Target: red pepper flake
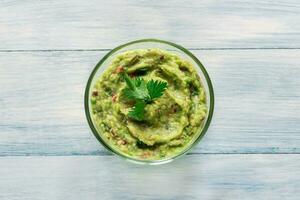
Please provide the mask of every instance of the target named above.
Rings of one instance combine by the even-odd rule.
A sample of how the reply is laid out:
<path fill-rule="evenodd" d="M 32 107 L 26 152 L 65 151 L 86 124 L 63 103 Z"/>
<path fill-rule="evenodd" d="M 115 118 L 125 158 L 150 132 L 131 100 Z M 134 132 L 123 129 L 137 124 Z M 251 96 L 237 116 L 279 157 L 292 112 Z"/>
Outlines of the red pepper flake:
<path fill-rule="evenodd" d="M 171 107 L 171 111 L 172 113 L 176 113 L 178 111 L 178 107 L 176 105 L 172 105 Z"/>
<path fill-rule="evenodd" d="M 132 78 L 135 78 L 137 76 L 133 73 L 132 73 L 128 75 Z"/>
<path fill-rule="evenodd" d="M 149 152 L 142 152 L 144 153 L 140 156 L 143 158 L 147 158 L 152 155 L 151 154 L 150 152 Z"/>
<path fill-rule="evenodd" d="M 116 69 L 116 73 L 120 73 L 124 71 L 124 68 L 122 66 L 118 66 Z"/>
<path fill-rule="evenodd" d="M 116 102 L 117 96 L 118 95 L 114 94 L 112 96 L 112 101 L 115 102 Z"/>
<path fill-rule="evenodd" d="M 126 141 L 121 139 L 122 140 L 118 140 L 117 143 L 119 145 L 125 145 L 126 143 Z"/>
<path fill-rule="evenodd" d="M 98 91 L 93 91 L 92 94 L 93 98 L 94 97 L 98 96 Z"/>

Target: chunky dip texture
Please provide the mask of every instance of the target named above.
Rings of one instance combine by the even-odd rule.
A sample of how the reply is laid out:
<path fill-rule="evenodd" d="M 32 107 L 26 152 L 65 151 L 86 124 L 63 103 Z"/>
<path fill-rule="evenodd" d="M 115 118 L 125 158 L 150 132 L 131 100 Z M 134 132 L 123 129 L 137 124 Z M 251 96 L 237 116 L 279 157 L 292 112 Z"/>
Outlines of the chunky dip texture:
<path fill-rule="evenodd" d="M 90 98 L 92 111 L 92 118 L 100 136 L 111 148 L 124 155 L 141 160 L 159 160 L 169 158 L 178 155 L 188 147 L 198 136 L 207 114 L 207 109 L 205 91 L 197 74 L 195 68 L 192 64 L 173 53 L 159 49 L 139 49 L 125 52 L 117 55 L 112 62 L 102 74 L 95 84 Z M 147 104 L 144 109 L 144 118 L 140 121 L 135 120 L 128 117 L 128 113 L 132 108 L 134 102 L 129 100 L 124 97 L 124 89 L 126 85 L 124 78 L 121 74 L 125 72 L 133 79 L 139 77 L 146 81 L 153 80 L 166 82 L 168 86 L 161 97 Z"/>

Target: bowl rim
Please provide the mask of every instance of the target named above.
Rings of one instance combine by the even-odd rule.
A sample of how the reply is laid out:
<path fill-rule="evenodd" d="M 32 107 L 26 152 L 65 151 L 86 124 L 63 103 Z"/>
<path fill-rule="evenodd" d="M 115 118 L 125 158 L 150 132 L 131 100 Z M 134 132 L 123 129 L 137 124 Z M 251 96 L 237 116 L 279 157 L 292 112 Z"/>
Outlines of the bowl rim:
<path fill-rule="evenodd" d="M 96 65 L 92 71 L 88 79 L 85 90 L 84 99 L 84 105 L 86 118 L 91 129 L 93 134 L 96 138 L 106 149 L 122 158 L 135 163 L 142 164 L 149 164 L 153 165 L 166 163 L 170 162 L 179 157 L 185 154 L 193 148 L 203 137 L 206 133 L 210 125 L 212 118 L 214 110 L 214 92 L 211 80 L 205 68 L 199 60 L 190 51 L 183 47 L 175 43 L 158 39 L 148 38 L 146 39 L 141 39 L 132 41 L 118 46 L 109 51 Z M 198 66 L 202 72 L 206 80 L 205 80 L 208 86 L 210 101 L 209 110 L 206 121 L 203 127 L 200 131 L 199 135 L 190 146 L 186 148 L 178 154 L 172 157 L 164 159 L 158 160 L 146 160 L 136 159 L 121 153 L 116 150 L 106 143 L 101 137 L 93 123 L 89 107 L 89 93 L 91 86 L 92 81 L 99 68 L 101 67 L 105 60 L 119 50 L 130 45 L 138 43 L 143 43 L 146 42 L 154 42 L 166 44 L 174 47 L 182 51 L 195 61 Z"/>

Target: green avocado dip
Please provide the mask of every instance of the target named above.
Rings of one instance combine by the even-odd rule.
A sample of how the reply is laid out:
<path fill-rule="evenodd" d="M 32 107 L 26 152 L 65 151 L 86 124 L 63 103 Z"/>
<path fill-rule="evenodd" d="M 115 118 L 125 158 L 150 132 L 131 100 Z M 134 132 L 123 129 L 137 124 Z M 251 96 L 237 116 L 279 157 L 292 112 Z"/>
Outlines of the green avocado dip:
<path fill-rule="evenodd" d="M 132 50 L 116 55 L 111 63 L 94 84 L 90 98 L 92 111 L 92 118 L 98 133 L 108 146 L 123 155 L 140 160 L 158 160 L 165 159 L 176 156 L 189 147 L 199 135 L 207 115 L 206 97 L 205 92 L 195 68 L 191 63 L 172 53 L 161 49 L 140 49 L 136 50 Z M 167 86 L 162 95 L 154 101 L 145 104 L 144 109 L 144 115 L 143 119 L 138 121 L 127 116 L 134 105 L 134 101 L 124 98 L 124 91 L 126 87 L 126 82 L 122 75 L 125 71 L 133 80 L 139 78 L 147 81 L 151 80 L 165 82 Z"/>

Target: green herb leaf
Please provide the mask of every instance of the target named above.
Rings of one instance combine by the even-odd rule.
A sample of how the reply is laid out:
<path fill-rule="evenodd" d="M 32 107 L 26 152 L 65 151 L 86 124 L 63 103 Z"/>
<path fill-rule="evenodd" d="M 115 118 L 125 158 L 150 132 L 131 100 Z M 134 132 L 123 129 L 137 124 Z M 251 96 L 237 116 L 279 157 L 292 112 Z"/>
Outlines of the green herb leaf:
<path fill-rule="evenodd" d="M 130 100 L 144 100 L 148 98 L 149 97 L 145 81 L 143 79 L 139 78 L 137 78 L 133 79 L 129 78 L 127 74 L 125 74 L 125 77 L 124 77 L 127 84 L 127 87 L 123 90 L 125 96 Z"/>
<path fill-rule="evenodd" d="M 133 108 L 129 111 L 127 115 L 131 118 L 138 121 L 142 121 L 144 118 L 144 109 L 146 105 L 146 103 L 142 101 L 138 101 Z"/>
<path fill-rule="evenodd" d="M 132 90 L 134 90 L 135 86 L 135 84 L 133 80 L 129 77 L 127 73 L 122 73 L 127 85 L 127 87 L 128 87 Z"/>
<path fill-rule="evenodd" d="M 135 100 L 136 103 L 132 110 L 129 111 L 128 116 L 132 119 L 139 121 L 142 121 L 144 118 L 144 109 L 146 105 L 146 103 L 149 103 L 163 95 L 163 93 L 167 87 L 167 82 L 150 80 L 150 81 L 146 83 L 147 82 L 143 79 L 138 77 L 133 79 L 128 76 L 125 71 L 125 73 L 122 74 L 126 82 L 127 86 L 124 88 L 123 93 L 126 98 L 130 100 Z"/>
<path fill-rule="evenodd" d="M 163 94 L 163 93 L 167 87 L 167 82 L 159 81 L 155 80 L 154 82 L 154 80 L 150 80 L 147 84 L 147 88 L 149 95 L 151 99 L 152 100 L 153 100 L 162 96 Z"/>

